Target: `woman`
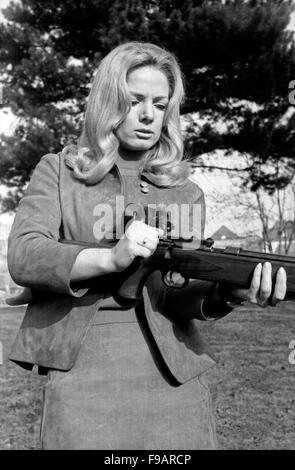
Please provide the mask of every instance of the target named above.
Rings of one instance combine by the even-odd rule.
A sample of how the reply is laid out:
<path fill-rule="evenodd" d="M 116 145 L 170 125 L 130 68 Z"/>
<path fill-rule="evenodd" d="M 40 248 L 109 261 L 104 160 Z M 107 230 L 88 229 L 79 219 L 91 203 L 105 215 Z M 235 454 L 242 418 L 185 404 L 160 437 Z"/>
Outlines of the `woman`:
<path fill-rule="evenodd" d="M 57 155 L 45 155 L 35 169 L 29 186 L 19 206 L 9 239 L 8 260 L 11 275 L 18 284 L 31 288 L 33 294 L 10 358 L 28 369 L 38 364 L 40 373 L 48 373 L 48 381 L 45 387 L 41 434 L 42 447 L 48 449 L 216 449 L 215 429 L 209 393 L 202 374 L 216 363 L 196 329 L 198 321 L 220 318 L 232 310 L 233 302 L 239 304 L 242 299 L 263 305 L 267 304 L 272 290 L 270 265 L 257 265 L 250 289 L 229 289 L 215 283 L 194 280 L 181 290 L 165 286 L 158 271 L 150 275 L 144 287 L 142 301 L 126 305 L 114 297 L 115 275 L 124 271 L 137 257 L 148 258 L 155 250 L 167 227 L 157 228 L 155 221 L 131 220 L 119 240 L 108 247 L 85 247 L 77 241 L 93 243 L 106 239 L 117 230 L 117 200 L 122 195 L 125 210 L 134 200 L 143 207 L 153 204 L 188 204 L 191 210 L 196 204 L 204 208 L 203 192 L 189 179 L 190 167 L 184 160 L 178 108 L 184 96 L 180 68 L 172 54 L 152 44 L 132 42 L 118 46 L 101 61 L 94 79 L 88 101 L 83 131 L 77 147 L 69 146 Z M 282 268 L 277 277 L 272 303 L 284 298 L 286 290 L 286 274 Z M 111 215 L 102 225 L 102 208 Z M 197 230 L 204 231 L 204 210 Z M 60 239 L 68 239 L 72 244 L 61 243 Z"/>

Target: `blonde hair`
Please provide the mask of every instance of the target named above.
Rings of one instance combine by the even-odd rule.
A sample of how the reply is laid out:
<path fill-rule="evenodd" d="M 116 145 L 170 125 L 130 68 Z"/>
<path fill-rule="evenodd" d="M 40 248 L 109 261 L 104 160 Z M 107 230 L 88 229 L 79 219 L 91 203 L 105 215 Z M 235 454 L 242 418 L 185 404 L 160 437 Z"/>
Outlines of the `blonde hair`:
<path fill-rule="evenodd" d="M 164 117 L 162 131 L 159 141 L 150 149 L 146 151 L 140 172 L 156 185 L 165 187 L 178 185 L 184 183 L 190 172 L 190 168 L 187 162 L 183 161 L 183 142 L 181 133 L 179 107 L 184 96 L 184 91 L 181 70 L 174 55 L 160 47 L 150 43 L 134 42 L 128 42 L 113 49 L 100 63 L 94 78 L 88 100 L 82 134 L 79 139 L 78 146 L 71 145 L 64 148 L 65 162 L 72 168 L 76 178 L 83 181 L 87 184 L 96 184 L 111 170 L 117 159 L 119 142 L 114 132 L 124 120 L 130 109 L 130 96 L 127 83 L 128 75 L 132 70 L 145 66 L 152 66 L 164 73 L 169 83 L 169 101 Z"/>

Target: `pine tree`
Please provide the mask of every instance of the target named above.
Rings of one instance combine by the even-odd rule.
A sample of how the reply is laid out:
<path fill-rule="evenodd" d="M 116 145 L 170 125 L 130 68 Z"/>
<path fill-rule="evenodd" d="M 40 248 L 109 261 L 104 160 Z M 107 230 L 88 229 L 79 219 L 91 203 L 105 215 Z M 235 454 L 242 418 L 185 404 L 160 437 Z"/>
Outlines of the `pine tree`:
<path fill-rule="evenodd" d="M 21 4 L 12 4 L 4 11 L 9 23 L 0 25 L 0 73 L 4 87 L 4 100 L 20 120 L 14 136 L 0 138 L 0 182 L 12 188 L 11 194 L 2 201 L 2 210 L 11 210 L 16 206 L 35 166 L 44 153 L 59 151 L 65 143 L 73 141 L 80 132 L 85 103 L 92 75 L 100 59 L 115 46 L 123 41 L 136 40 L 154 42 L 174 52 L 179 59 L 185 76 L 187 97 L 181 113 L 198 112 L 201 117 L 208 117 L 209 123 L 196 133 L 193 126 L 187 136 L 187 153 L 194 157 L 212 149 L 221 148 L 231 151 L 235 149 L 250 156 L 248 180 L 253 189 L 263 186 L 271 191 L 274 186 L 287 184 L 294 172 L 294 118 L 288 119 L 285 125 L 279 125 L 290 105 L 288 99 L 288 83 L 295 78 L 295 47 L 290 34 L 285 32 L 293 6 L 291 0 L 274 0 L 270 2 L 263 0 L 161 0 L 102 0 L 66 0 L 62 2 L 58 0 L 23 0 Z M 231 124 L 226 133 L 219 133 L 212 124 L 220 117 Z M 271 176 L 262 164 L 266 162 L 278 170 Z M 245 100 L 255 103 L 257 109 L 245 105 Z"/>

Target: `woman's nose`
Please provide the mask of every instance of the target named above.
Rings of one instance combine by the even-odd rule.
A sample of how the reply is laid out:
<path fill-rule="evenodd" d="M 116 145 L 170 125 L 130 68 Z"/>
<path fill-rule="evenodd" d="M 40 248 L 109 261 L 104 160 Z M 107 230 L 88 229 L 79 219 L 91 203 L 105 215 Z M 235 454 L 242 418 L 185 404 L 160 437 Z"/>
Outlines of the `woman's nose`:
<path fill-rule="evenodd" d="M 143 103 L 140 116 L 140 119 L 145 122 L 152 122 L 154 119 L 153 105 L 150 103 Z"/>

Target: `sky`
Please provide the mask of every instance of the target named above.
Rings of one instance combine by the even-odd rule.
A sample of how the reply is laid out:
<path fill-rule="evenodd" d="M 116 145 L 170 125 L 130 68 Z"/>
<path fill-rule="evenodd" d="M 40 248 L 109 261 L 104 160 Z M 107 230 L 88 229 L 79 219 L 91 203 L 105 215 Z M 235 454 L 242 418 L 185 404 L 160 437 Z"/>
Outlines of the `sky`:
<path fill-rule="evenodd" d="M 12 0 L 0 0 L 0 9 L 6 8 L 10 2 Z M 3 16 L 0 10 L 0 21 L 2 21 L 4 17 Z"/>

